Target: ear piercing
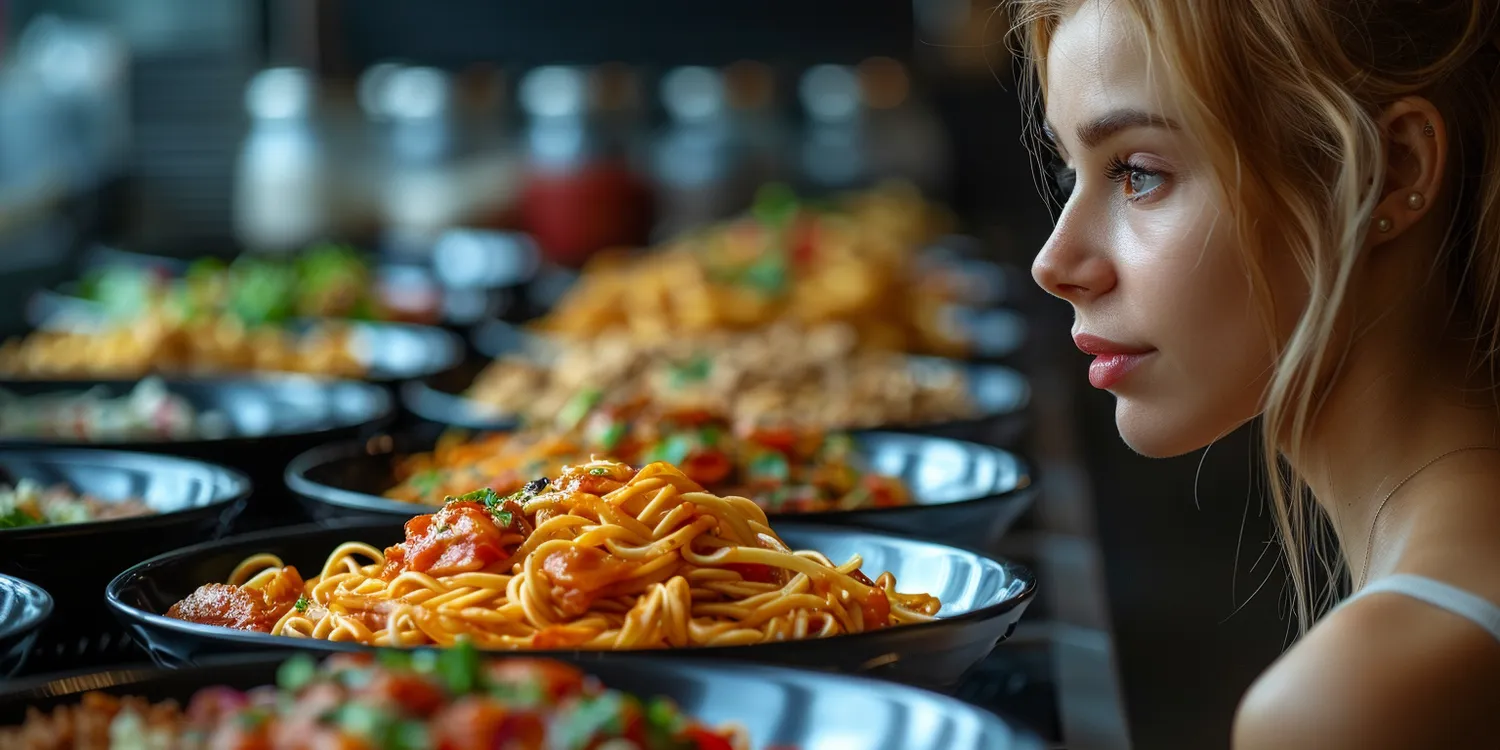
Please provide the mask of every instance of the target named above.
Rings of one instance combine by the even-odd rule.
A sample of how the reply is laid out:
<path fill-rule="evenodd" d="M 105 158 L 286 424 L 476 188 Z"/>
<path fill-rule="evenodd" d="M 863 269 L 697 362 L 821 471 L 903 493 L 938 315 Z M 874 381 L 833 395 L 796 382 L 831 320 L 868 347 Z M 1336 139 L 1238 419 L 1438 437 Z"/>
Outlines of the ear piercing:
<path fill-rule="evenodd" d="M 1406 204 L 1409 209 L 1415 211 L 1422 209 L 1425 204 L 1425 198 L 1422 193 L 1413 191 L 1409 193 L 1406 199 Z M 1393 228 L 1393 223 L 1388 217 L 1378 217 L 1375 222 L 1375 229 L 1380 233 L 1389 233 Z"/>
<path fill-rule="evenodd" d="M 1428 137 L 1435 137 L 1435 128 L 1431 121 L 1427 121 L 1424 126 L 1423 131 L 1424 135 Z"/>

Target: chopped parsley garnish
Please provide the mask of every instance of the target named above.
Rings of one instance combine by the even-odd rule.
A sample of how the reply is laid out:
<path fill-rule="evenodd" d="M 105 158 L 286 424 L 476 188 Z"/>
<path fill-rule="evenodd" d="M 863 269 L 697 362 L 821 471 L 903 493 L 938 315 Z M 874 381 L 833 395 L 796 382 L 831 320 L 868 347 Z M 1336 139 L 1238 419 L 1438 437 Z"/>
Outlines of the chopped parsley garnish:
<path fill-rule="evenodd" d="M 43 520 L 27 513 L 19 509 L 15 509 L 6 514 L 0 515 L 0 529 L 19 528 L 43 524 Z"/>
<path fill-rule="evenodd" d="M 503 528 L 507 528 L 511 526 L 514 520 L 513 515 L 509 510 L 495 510 L 490 512 L 497 525 Z"/>
<path fill-rule="evenodd" d="M 443 485 L 444 473 L 437 469 L 429 469 L 417 473 L 412 476 L 410 481 L 415 488 L 424 495 L 436 492 Z"/>
<path fill-rule="evenodd" d="M 295 610 L 300 613 L 305 613 L 310 605 L 309 599 L 304 595 L 298 598 L 294 605 Z"/>
<path fill-rule="evenodd" d="M 602 467 L 597 467 L 589 470 L 588 474 L 595 476 L 603 476 L 608 474 L 608 470 Z"/>
<path fill-rule="evenodd" d="M 447 502 L 474 502 L 482 504 L 487 508 L 493 508 L 503 500 L 494 489 L 489 487 L 485 487 L 464 494 L 456 497 L 450 497 Z"/>
<path fill-rule="evenodd" d="M 698 442 L 704 447 L 713 447 L 717 445 L 722 437 L 722 431 L 717 427 L 711 425 L 700 428 L 698 432 Z"/>

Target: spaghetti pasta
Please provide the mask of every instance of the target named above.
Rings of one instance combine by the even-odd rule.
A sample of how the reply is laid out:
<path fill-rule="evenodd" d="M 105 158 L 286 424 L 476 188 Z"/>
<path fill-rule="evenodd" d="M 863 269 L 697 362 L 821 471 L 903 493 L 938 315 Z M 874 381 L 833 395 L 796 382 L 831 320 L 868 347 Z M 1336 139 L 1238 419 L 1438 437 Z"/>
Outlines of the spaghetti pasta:
<path fill-rule="evenodd" d="M 554 336 L 586 340 L 610 334 L 654 343 L 718 332 L 755 329 L 778 322 L 809 326 L 839 323 L 853 328 L 862 347 L 955 356 L 967 352 L 968 339 L 949 322 L 946 309 L 956 301 L 951 280 L 921 269 L 916 251 L 945 231 L 950 220 L 908 184 L 891 183 L 820 206 L 800 203 L 785 187 L 766 185 L 749 215 L 684 234 L 664 246 L 640 255 L 602 254 L 590 262 L 578 282 L 536 326 Z"/>
<path fill-rule="evenodd" d="M 711 495 L 671 465 L 657 462 L 638 470 L 606 460 L 565 468 L 555 481 L 538 480 L 505 499 L 487 489 L 451 500 L 440 512 L 407 521 L 404 542 L 383 550 L 355 541 L 335 548 L 317 575 L 304 581 L 295 568 L 272 555 L 255 555 L 240 563 L 225 584 L 207 584 L 169 610 L 168 617 L 282 635 L 386 646 L 449 645 L 465 639 L 485 649 L 641 649 L 739 645 L 839 635 L 931 620 L 941 605 L 933 595 L 896 593 L 896 579 L 887 572 L 872 580 L 862 573 L 858 556 L 839 565 L 818 552 L 791 550 L 768 525 L 764 512 L 749 499 Z"/>

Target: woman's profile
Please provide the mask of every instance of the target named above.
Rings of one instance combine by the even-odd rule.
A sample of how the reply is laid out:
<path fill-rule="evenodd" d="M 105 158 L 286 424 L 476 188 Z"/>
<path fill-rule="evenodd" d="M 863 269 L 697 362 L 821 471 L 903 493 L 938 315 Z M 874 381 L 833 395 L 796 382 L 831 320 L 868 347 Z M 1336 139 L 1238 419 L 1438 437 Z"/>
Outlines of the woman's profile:
<path fill-rule="evenodd" d="M 1134 450 L 1149 456 L 1173 456 L 1199 449 L 1260 417 L 1274 514 L 1304 635 L 1256 683 L 1241 703 L 1233 732 L 1236 749 L 1500 747 L 1500 2 L 1491 0 L 1013 0 L 1017 29 L 1045 116 L 1035 129 L 1056 157 L 1065 198 L 1052 235 L 1032 266 L 1037 283 L 1075 308 L 1074 343 L 1094 357 L 1089 382 L 1114 394 L 1119 434 Z M 1325 522 L 1339 541 L 1335 551 L 1313 544 Z M 1315 587 L 1318 565 L 1329 564 L 1336 589 Z"/>

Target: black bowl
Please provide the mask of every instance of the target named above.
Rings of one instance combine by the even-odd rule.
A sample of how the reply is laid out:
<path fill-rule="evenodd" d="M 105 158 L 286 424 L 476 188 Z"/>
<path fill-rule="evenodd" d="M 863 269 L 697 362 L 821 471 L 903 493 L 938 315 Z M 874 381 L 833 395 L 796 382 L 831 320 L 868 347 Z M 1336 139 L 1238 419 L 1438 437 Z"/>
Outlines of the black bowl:
<path fill-rule="evenodd" d="M 61 484 L 109 502 L 139 497 L 157 511 L 155 515 L 71 524 L 46 525 L 0 530 L 0 572 L 28 579 L 52 593 L 58 615 L 44 630 L 32 668 L 62 667 L 105 660 L 132 653 L 122 629 L 109 618 L 103 599 L 104 587 L 119 570 L 146 555 L 157 554 L 179 545 L 182 539 L 213 539 L 223 534 L 251 490 L 245 475 L 221 466 L 183 458 L 131 452 L 79 449 L 0 450 L 0 468 L 13 480 L 30 479 L 47 486 Z"/>
<path fill-rule="evenodd" d="M 748 731 L 753 748 L 789 747 L 809 750 L 834 747 L 879 750 L 1042 750 L 1043 744 L 1036 736 L 976 707 L 948 697 L 892 683 L 751 664 L 692 660 L 661 661 L 632 657 L 591 659 L 586 656 L 569 660 L 601 680 L 605 685 L 644 697 L 667 696 L 688 714 L 710 725 L 736 724 Z M 28 708 L 46 709 L 78 702 L 86 691 L 97 690 L 117 695 L 138 695 L 154 701 L 173 699 L 184 705 L 195 691 L 217 685 L 245 689 L 274 683 L 282 655 L 221 657 L 202 667 L 178 670 L 124 670 L 19 684 L 0 694 L 0 727 L 24 721 Z"/>
<path fill-rule="evenodd" d="M 931 357 L 909 357 L 913 371 L 936 373 L 955 366 L 963 370 L 969 382 L 971 398 L 977 408 L 974 416 L 964 419 L 916 425 L 886 425 L 881 428 L 936 435 L 992 445 L 1009 446 L 1016 444 L 1026 431 L 1031 394 L 1030 382 L 1017 370 L 997 364 L 962 363 Z M 515 429 L 520 423 L 519 417 L 471 399 L 464 395 L 484 365 L 471 364 L 432 377 L 409 381 L 400 386 L 399 394 L 402 405 L 415 416 L 431 423 L 473 430 L 493 431 Z"/>
<path fill-rule="evenodd" d="M 1035 581 L 1029 569 L 961 549 L 877 532 L 783 523 L 778 533 L 793 548 L 818 549 L 838 562 L 860 553 L 866 571 L 893 571 L 902 591 L 928 591 L 944 600 L 942 616 L 936 621 L 838 637 L 747 646 L 678 649 L 651 652 L 658 657 L 698 656 L 773 663 L 852 673 L 868 673 L 908 683 L 950 689 L 1012 631 L 1034 593 Z M 295 648 L 322 651 L 361 649 L 355 644 L 289 638 L 201 625 L 163 616 L 167 609 L 206 582 L 222 582 L 239 562 L 253 553 L 268 552 L 305 571 L 320 570 L 326 557 L 340 542 L 357 540 L 384 547 L 403 539 L 401 519 L 380 521 L 346 521 L 273 530 L 193 546 L 153 558 L 121 573 L 106 589 L 109 605 L 160 665 L 179 666 L 195 663 L 207 655 Z M 607 660 L 625 652 L 601 652 L 587 658 Z M 549 656 L 556 652 L 529 652 Z"/>
<path fill-rule="evenodd" d="M 236 378 L 165 380 L 168 390 L 185 398 L 197 409 L 217 411 L 228 419 L 230 430 L 223 438 L 170 441 L 115 441 L 88 443 L 88 447 L 148 451 L 190 457 L 234 467 L 249 475 L 257 491 L 241 523 L 258 526 L 304 520 L 300 506 L 282 489 L 282 473 L 287 462 L 297 455 L 322 443 L 372 434 L 389 422 L 394 409 L 390 394 L 379 386 L 351 381 L 330 380 L 294 375 L 266 375 Z M 21 381 L 0 381 L 0 387 L 23 396 L 48 393 L 77 392 L 97 387 L 110 396 L 123 395 L 136 385 L 135 381 Z M 0 447 L 82 445 L 75 442 L 38 438 L 8 438 L 0 434 Z"/>
<path fill-rule="evenodd" d="M 806 514 L 771 514 L 773 524 L 800 519 L 822 523 L 881 529 L 963 546 L 988 549 L 1030 505 L 1036 492 L 1029 468 L 1019 457 L 997 448 L 932 436 L 882 432 L 853 433 L 861 453 L 873 471 L 902 478 L 912 491 L 913 506 Z M 432 437 L 409 434 L 321 446 L 297 457 L 288 465 L 285 480 L 292 492 L 306 501 L 311 514 L 318 519 L 357 516 L 410 517 L 434 508 L 385 498 L 381 494 L 392 486 L 395 458 L 401 455 L 433 449 Z"/>
<path fill-rule="evenodd" d="M 44 623 L 48 620 L 54 610 L 54 602 L 45 590 L 33 583 L 11 576 L 0 574 L 0 677 L 8 678 L 17 673 L 23 667 Z"/>

